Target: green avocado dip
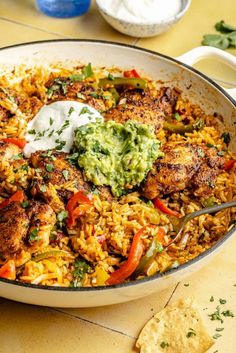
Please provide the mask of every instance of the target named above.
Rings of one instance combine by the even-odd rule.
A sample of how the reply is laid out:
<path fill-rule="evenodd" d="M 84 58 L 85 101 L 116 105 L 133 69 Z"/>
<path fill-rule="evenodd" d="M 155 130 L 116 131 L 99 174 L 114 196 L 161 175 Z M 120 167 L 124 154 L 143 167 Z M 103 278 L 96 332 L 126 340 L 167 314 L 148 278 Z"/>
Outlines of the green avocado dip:
<path fill-rule="evenodd" d="M 158 157 L 162 157 L 163 153 L 160 150 L 160 142 L 156 139 L 153 128 L 147 125 L 138 123 L 134 121 L 128 121 L 122 124 L 112 121 L 106 122 L 97 122 L 84 125 L 78 128 L 75 133 L 74 147 L 76 152 L 78 152 L 78 166 L 83 169 L 84 177 L 96 185 L 107 185 L 111 187 L 113 195 L 120 196 L 124 193 L 126 189 L 131 189 L 135 186 L 140 184 L 146 176 L 148 172 L 152 167 L 153 163 Z"/>

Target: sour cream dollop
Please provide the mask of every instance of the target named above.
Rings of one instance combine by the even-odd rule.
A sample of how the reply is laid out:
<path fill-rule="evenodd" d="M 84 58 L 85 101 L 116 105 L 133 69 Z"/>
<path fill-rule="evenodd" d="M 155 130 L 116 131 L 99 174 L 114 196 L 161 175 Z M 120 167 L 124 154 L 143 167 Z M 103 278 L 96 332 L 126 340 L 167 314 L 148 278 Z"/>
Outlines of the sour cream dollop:
<path fill-rule="evenodd" d="M 136 23 L 145 22 L 154 22 L 164 20 L 176 15 L 181 9 L 181 0 L 103 0 L 103 4 L 104 8 L 108 10 L 113 16 L 120 18 L 124 20 Z"/>
<path fill-rule="evenodd" d="M 81 126 L 98 120 L 103 121 L 103 118 L 97 110 L 86 104 L 74 101 L 58 101 L 47 105 L 43 106 L 38 112 L 32 120 L 28 123 L 27 130 L 25 137 L 27 142 L 23 152 L 26 157 L 30 157 L 31 154 L 39 150 L 45 150 L 54 149 L 65 152 L 69 152 L 72 146 L 74 138 L 74 130 Z"/>

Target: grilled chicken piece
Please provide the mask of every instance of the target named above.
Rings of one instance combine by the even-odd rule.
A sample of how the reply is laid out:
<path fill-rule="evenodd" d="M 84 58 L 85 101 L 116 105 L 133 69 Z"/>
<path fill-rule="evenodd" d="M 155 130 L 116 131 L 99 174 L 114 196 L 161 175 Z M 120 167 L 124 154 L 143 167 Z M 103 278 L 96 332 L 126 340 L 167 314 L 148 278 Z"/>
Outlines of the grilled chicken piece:
<path fill-rule="evenodd" d="M 87 82 L 76 81 L 76 82 L 67 77 L 60 77 L 56 78 L 54 77 L 49 80 L 46 84 L 49 94 L 48 93 L 49 98 L 48 102 L 52 102 L 60 100 L 74 100 L 81 101 L 89 105 L 99 111 L 105 111 L 106 107 L 103 99 L 98 97 L 96 98 L 93 96 L 95 92 L 93 85 Z"/>
<path fill-rule="evenodd" d="M 117 106 L 106 113 L 104 117 L 106 121 L 110 120 L 114 120 L 118 123 L 123 123 L 128 120 L 134 120 L 140 123 L 146 124 L 154 126 L 156 134 L 162 129 L 165 116 L 172 114 L 177 100 L 177 91 L 173 90 L 169 88 L 163 88 L 159 91 L 153 90 L 133 90 L 127 91 L 121 94 L 119 102 Z"/>
<path fill-rule="evenodd" d="M 194 194 L 200 196 L 204 196 L 210 193 L 216 177 L 219 173 L 220 169 L 223 165 L 223 158 L 217 155 L 216 149 L 212 148 L 208 148 L 204 145 L 201 146 L 188 143 L 168 143 L 163 147 L 164 157 L 156 162 L 153 169 L 149 172 L 143 187 L 143 195 L 149 199 L 153 199 L 159 196 L 182 190 L 188 187 L 194 188 Z"/>
<path fill-rule="evenodd" d="M 159 105 L 160 109 L 164 114 L 166 116 L 171 116 L 175 111 L 176 104 L 181 92 L 176 88 L 164 87 L 162 87 L 158 92 Z"/>
<path fill-rule="evenodd" d="M 31 174 L 29 168 L 28 161 L 22 157 L 22 151 L 19 147 L 14 144 L 6 142 L 0 140 L 0 181 L 6 181 L 6 186 L 2 184 L 0 191 L 1 193 L 6 187 L 7 192 L 11 192 L 11 193 L 15 192 L 19 188 L 27 188 L 28 184 L 31 179 Z"/>
<path fill-rule="evenodd" d="M 35 179 L 33 188 L 32 189 L 32 193 L 34 196 L 38 195 L 50 205 L 56 213 L 65 208 L 62 200 L 66 202 L 74 192 L 70 190 L 82 190 L 87 191 L 91 188 L 83 179 L 82 173 L 68 162 L 66 153 L 61 152 L 43 151 L 38 151 L 31 155 L 31 162 L 34 168 L 40 171 L 41 180 Z"/>
<path fill-rule="evenodd" d="M 21 98 L 18 105 L 19 109 L 24 113 L 28 115 L 29 114 L 35 115 L 43 105 L 43 102 L 36 96 L 27 97 L 29 96 L 25 97 L 21 97 Z"/>
<path fill-rule="evenodd" d="M 50 238 L 50 234 L 56 222 L 56 216 L 52 208 L 48 205 L 37 201 L 32 201 L 28 209 L 28 215 L 30 219 L 30 226 L 28 234 L 28 241 L 31 245 L 31 250 L 34 252 L 48 246 Z"/>
<path fill-rule="evenodd" d="M 168 143 L 163 147 L 164 157 L 156 162 L 153 169 L 149 172 L 145 183 L 143 187 L 143 195 L 149 199 L 153 199 L 161 194 L 162 195 L 169 194 L 169 193 L 184 189 L 200 166 L 200 158 L 198 155 L 196 146 L 190 145 L 192 144 L 182 143 L 176 144 L 172 143 Z"/>
<path fill-rule="evenodd" d="M 15 253 L 20 249 L 23 244 L 23 242 L 26 237 L 29 224 L 29 219 L 24 208 L 22 206 L 20 202 L 11 202 L 5 207 L 0 210 L 0 253 Z"/>
<path fill-rule="evenodd" d="M 0 159 L 3 160 L 10 160 L 14 157 L 20 154 L 21 152 L 20 148 L 14 144 L 6 142 L 0 140 Z"/>
<path fill-rule="evenodd" d="M 133 120 L 137 122 L 154 126 L 156 134 L 162 127 L 164 120 L 164 116 L 163 112 L 159 109 L 159 101 L 153 92 L 149 90 L 143 90 L 145 91 L 137 90 L 133 90 L 131 91 L 127 91 L 120 95 L 120 99 L 118 105 L 114 108 L 110 109 L 104 116 L 105 121 L 113 120 L 118 123 L 123 123 L 129 120 Z"/>
<path fill-rule="evenodd" d="M 224 166 L 224 158 L 223 158 L 217 154 L 217 150 L 213 147 L 214 148 L 207 148 L 205 145 L 200 148 L 203 150 L 204 156 L 202 163 L 196 174 L 194 176 L 192 180 L 192 184 L 194 189 L 194 195 L 199 197 L 203 196 L 207 196 L 212 193 L 212 188 L 214 188 L 214 184 L 217 177 L 220 171 Z"/>

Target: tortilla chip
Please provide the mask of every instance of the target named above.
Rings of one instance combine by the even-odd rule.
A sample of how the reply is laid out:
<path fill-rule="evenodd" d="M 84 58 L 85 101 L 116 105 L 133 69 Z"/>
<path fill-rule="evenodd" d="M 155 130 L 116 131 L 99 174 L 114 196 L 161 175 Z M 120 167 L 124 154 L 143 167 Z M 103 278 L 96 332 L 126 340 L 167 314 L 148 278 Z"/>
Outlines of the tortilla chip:
<path fill-rule="evenodd" d="M 165 308 L 154 316 L 144 327 L 141 332 L 136 343 L 136 347 L 140 349 L 140 353 L 204 353 L 215 343 L 208 333 L 206 328 L 203 322 L 197 307 L 192 298 L 187 298 L 187 299 L 179 301 Z"/>

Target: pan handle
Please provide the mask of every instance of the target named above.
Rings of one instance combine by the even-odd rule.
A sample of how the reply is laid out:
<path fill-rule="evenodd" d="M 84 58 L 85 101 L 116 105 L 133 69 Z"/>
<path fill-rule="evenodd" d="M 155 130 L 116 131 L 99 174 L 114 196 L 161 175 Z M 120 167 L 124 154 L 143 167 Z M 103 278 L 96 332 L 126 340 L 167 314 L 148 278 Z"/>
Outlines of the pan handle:
<path fill-rule="evenodd" d="M 176 59 L 182 62 L 191 66 L 203 59 L 211 57 L 217 58 L 217 59 L 231 67 L 232 69 L 236 70 L 236 57 L 233 55 L 229 53 L 214 47 L 206 46 L 200 46 L 202 47 L 197 47 L 178 57 L 176 57 Z M 224 88 L 227 93 L 231 95 L 235 100 L 236 98 L 236 88 L 228 89 Z M 236 87 L 236 82 L 235 85 Z"/>

